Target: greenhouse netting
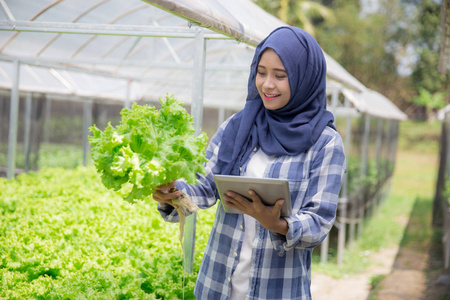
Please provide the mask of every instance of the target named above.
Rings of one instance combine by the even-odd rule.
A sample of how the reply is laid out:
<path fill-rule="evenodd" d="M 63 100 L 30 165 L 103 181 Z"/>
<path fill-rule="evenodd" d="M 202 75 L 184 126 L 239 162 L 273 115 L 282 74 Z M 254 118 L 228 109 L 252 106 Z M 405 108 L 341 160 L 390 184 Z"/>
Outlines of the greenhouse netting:
<path fill-rule="evenodd" d="M 197 132 L 206 131 L 209 137 L 226 118 L 243 107 L 246 97 L 249 68 L 255 46 L 272 30 L 285 24 L 260 8 L 253 1 L 235 0 L 124 1 L 116 0 L 5 0 L 0 3 L 0 171 L 10 179 L 20 172 L 48 167 L 71 167 L 89 163 L 88 127 L 95 123 L 101 130 L 110 122 L 115 126 L 120 120 L 120 110 L 134 102 L 158 105 L 158 99 L 169 93 L 184 103 L 194 118 Z M 385 194 L 394 165 L 399 122 L 407 117 L 381 94 L 368 89 L 333 59 L 325 53 L 327 64 L 327 90 L 330 110 L 334 113 L 338 130 L 344 138 L 348 159 L 348 170 L 342 191 L 337 223 L 339 262 L 346 242 L 346 227 L 349 226 L 349 242 L 354 239 L 356 230 L 362 230 L 362 221 L 370 209 Z M 192 245 L 196 227 L 191 224 L 191 233 L 186 234 Z M 326 261 L 328 240 L 322 245 L 322 257 Z M 55 160 L 62 155 L 65 160 Z"/>

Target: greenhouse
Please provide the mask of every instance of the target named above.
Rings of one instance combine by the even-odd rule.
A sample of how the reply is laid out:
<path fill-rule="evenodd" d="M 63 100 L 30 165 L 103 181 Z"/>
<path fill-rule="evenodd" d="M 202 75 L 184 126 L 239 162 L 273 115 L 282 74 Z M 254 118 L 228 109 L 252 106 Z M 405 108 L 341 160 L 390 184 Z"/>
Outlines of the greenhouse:
<path fill-rule="evenodd" d="M 42 1 L 20 0 L 0 0 L 0 174 L 11 180 L 23 172 L 43 170 L 50 177 L 59 177 L 51 168 L 63 168 L 72 169 L 80 165 L 90 165 L 88 136 L 90 126 L 95 124 L 102 129 L 109 123 L 118 124 L 121 109 L 133 103 L 159 105 L 159 99 L 170 93 L 183 102 L 194 119 L 197 134 L 204 130 L 210 137 L 225 119 L 244 107 L 249 69 L 255 46 L 272 30 L 285 24 L 260 8 L 253 1 L 197 0 L 120 1 L 116 0 L 46 0 Z M 330 246 L 337 249 L 339 265 L 345 247 L 353 242 L 363 229 L 363 221 L 387 193 L 395 162 L 399 123 L 407 117 L 391 101 L 379 93 L 367 88 L 326 53 L 328 106 L 335 116 L 336 126 L 344 141 L 347 158 L 347 169 L 341 194 L 335 231 L 321 246 L 321 259 L 326 262 Z M 187 220 L 184 246 L 186 268 L 189 274 L 197 269 L 202 254 L 195 248 L 199 238 L 195 215 Z M 12 260 L 2 277 L 4 281 L 20 279 L 24 267 Z M 54 266 L 28 275 L 32 278 L 44 274 L 64 277 L 60 290 L 70 279 L 62 268 Z M 50 187 L 49 191 L 34 191 L 34 195 L 46 195 L 63 193 Z M 19 202 L 13 199 L 8 205 L 9 211 L 14 211 Z M 65 239 L 77 235 L 72 229 L 67 229 Z M 157 271 L 159 263 L 164 263 L 165 256 L 151 268 Z M 154 220 L 151 225 L 155 228 L 165 227 Z M 148 268 L 140 274 L 148 279 Z M 108 282 L 110 274 L 102 273 Z M 31 288 L 24 279 L 23 287 Z M 148 291 L 158 288 L 153 285 Z M 43 244 L 34 247 L 48 247 Z"/>

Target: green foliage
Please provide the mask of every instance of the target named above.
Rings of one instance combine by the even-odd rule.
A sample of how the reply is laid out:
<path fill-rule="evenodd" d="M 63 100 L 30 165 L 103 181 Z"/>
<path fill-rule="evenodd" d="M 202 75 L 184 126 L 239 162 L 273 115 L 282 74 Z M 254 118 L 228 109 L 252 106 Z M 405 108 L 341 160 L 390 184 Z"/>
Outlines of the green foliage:
<path fill-rule="evenodd" d="M 316 29 L 316 37 L 318 42 L 327 53 L 341 64 L 348 71 L 364 84 L 369 87 L 373 88 L 387 84 L 392 84 L 394 76 L 397 76 L 396 71 L 395 54 L 387 45 L 391 34 L 387 29 L 388 20 L 387 16 L 380 14 L 371 14 L 360 18 L 360 10 L 359 5 L 351 2 L 344 1 L 332 7 L 336 21 L 334 22 L 324 22 L 318 25 Z"/>
<path fill-rule="evenodd" d="M 449 76 L 443 75 L 438 72 L 439 52 L 429 49 L 419 49 L 420 59 L 412 75 L 412 79 L 419 93 L 421 89 L 425 89 L 432 93 L 435 93 L 441 91 L 445 88 L 445 84 L 450 83 L 450 79 Z"/>
<path fill-rule="evenodd" d="M 315 36 L 315 24 L 326 21 L 333 24 L 335 20 L 333 11 L 329 8 L 317 2 L 302 0 L 304 1 L 282 0 L 278 1 L 268 0 L 256 0 L 255 2 L 261 7 L 287 24 L 302 28 L 311 34 Z"/>
<path fill-rule="evenodd" d="M 313 34 L 325 52 L 337 61 L 351 74 L 368 87 L 378 91 L 385 95 L 401 107 L 408 107 L 412 97 L 417 96 L 421 87 L 433 93 L 447 90 L 450 83 L 450 73 L 443 75 L 439 74 L 438 69 L 439 48 L 440 40 L 440 2 L 431 0 L 419 1 L 377 1 L 378 10 L 363 14 L 364 8 L 359 0 L 332 0 L 310 1 L 268 0 L 256 0 L 255 2 L 268 12 L 279 17 L 289 24 L 301 27 Z M 422 110 L 410 110 L 406 112 L 415 117 L 423 117 Z M 406 70 L 406 73 L 399 73 L 400 70 Z M 323 8 L 317 9 L 320 4 Z M 327 10 L 333 13 L 328 15 Z"/>
<path fill-rule="evenodd" d="M 182 299 L 194 299 L 193 288 L 206 241 L 203 237 L 197 239 L 193 274 L 184 274 L 181 248 L 177 234 L 178 225 L 164 222 L 157 211 L 155 201 L 141 201 L 133 205 L 124 201 L 114 193 L 104 188 L 94 167 L 71 169 L 45 169 L 36 174 L 23 174 L 11 181 L 0 178 L 0 299 L 169 299 Z M 214 215 L 214 209 L 198 215 L 197 234 L 203 236 L 208 236 Z"/>
<path fill-rule="evenodd" d="M 420 57 L 412 75 L 412 82 L 419 95 L 419 104 L 417 98 L 412 99 L 412 102 L 425 107 L 429 110 L 433 108 L 441 108 L 445 102 L 445 96 L 443 92 L 450 83 L 450 72 L 445 75 L 439 73 L 438 69 L 439 59 L 440 33 L 441 19 L 440 8 L 441 4 L 431 0 L 425 0 L 420 7 L 418 15 L 417 27 L 414 44 L 417 52 Z M 424 95 L 424 89 L 437 97 L 432 97 Z"/>
<path fill-rule="evenodd" d="M 196 183 L 196 172 L 204 173 L 203 164 L 206 160 L 204 152 L 207 138 L 204 133 L 196 137 L 194 136 L 193 119 L 173 96 L 168 96 L 164 99 L 160 99 L 161 105 L 160 111 L 147 105 L 141 106 L 134 103 L 131 109 L 125 108 L 121 111 L 122 119 L 119 125 L 115 128 L 109 124 L 102 133 L 95 125 L 89 129 L 94 134 L 88 138 L 92 146 L 92 158 L 97 169 L 102 175 L 102 182 L 106 187 L 119 192 L 126 200 L 131 202 L 135 199 L 142 199 L 148 196 L 153 192 L 155 187 L 171 182 L 176 179 L 185 178 L 188 183 Z"/>
<path fill-rule="evenodd" d="M 419 96 L 415 97 L 411 99 L 412 102 L 419 105 L 424 106 L 430 111 L 434 109 L 440 109 L 446 106 L 446 102 L 445 98 L 446 96 L 446 92 L 438 92 L 432 93 L 427 90 L 424 88 L 419 88 Z"/>

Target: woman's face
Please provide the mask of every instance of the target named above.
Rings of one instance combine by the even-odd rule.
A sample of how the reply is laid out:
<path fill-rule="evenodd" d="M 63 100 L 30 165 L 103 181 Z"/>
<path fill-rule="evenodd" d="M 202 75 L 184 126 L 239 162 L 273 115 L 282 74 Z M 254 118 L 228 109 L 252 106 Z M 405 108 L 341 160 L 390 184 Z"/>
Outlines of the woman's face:
<path fill-rule="evenodd" d="M 290 87 L 287 73 L 279 57 L 273 49 L 267 48 L 262 54 L 257 68 L 257 72 L 255 80 L 255 84 L 267 110 L 275 110 L 283 107 L 290 101 Z"/>

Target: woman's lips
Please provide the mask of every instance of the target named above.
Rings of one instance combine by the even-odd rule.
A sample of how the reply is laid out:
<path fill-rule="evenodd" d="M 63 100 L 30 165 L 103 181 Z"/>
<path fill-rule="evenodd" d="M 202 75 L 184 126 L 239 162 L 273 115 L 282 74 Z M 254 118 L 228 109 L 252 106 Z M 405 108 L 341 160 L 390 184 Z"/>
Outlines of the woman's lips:
<path fill-rule="evenodd" d="M 263 93 L 265 100 L 270 101 L 271 101 L 279 97 L 281 95 L 279 94 L 271 94 Z"/>

